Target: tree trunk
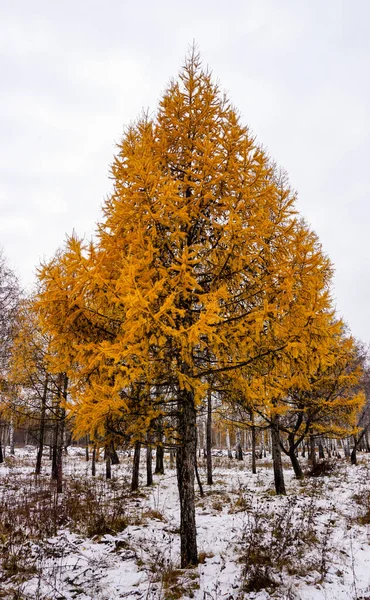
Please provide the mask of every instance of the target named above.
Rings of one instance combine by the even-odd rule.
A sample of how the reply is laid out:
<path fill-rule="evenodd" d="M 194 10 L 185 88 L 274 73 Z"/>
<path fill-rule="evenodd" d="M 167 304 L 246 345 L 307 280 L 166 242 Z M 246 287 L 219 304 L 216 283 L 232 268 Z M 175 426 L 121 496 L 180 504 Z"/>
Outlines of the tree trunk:
<path fill-rule="evenodd" d="M 252 422 L 251 428 L 252 448 L 252 474 L 256 474 L 257 470 L 256 469 L 256 429 L 254 423 L 254 413 L 252 410 L 250 413 L 251 424 Z"/>
<path fill-rule="evenodd" d="M 326 444 L 327 454 L 328 454 L 328 458 L 331 458 L 332 456 L 332 441 L 327 440 Z"/>
<path fill-rule="evenodd" d="M 96 475 L 96 445 L 94 442 L 92 453 L 92 458 L 91 473 L 94 478 Z"/>
<path fill-rule="evenodd" d="M 229 458 L 233 458 L 233 456 L 231 450 L 230 435 L 228 427 L 226 430 L 226 443 L 228 455 Z"/>
<path fill-rule="evenodd" d="M 202 497 L 204 497 L 204 492 L 198 469 L 197 458 L 197 448 L 196 446 L 195 457 L 195 474 L 199 488 L 201 498 Z"/>
<path fill-rule="evenodd" d="M 65 443 L 65 424 L 66 412 L 65 407 L 67 399 L 68 379 L 67 375 L 65 373 L 61 373 L 59 379 L 59 397 L 56 409 L 56 413 L 58 425 L 56 440 L 56 456 L 55 463 L 57 487 L 57 493 L 61 493 L 63 490 L 63 450 Z"/>
<path fill-rule="evenodd" d="M 204 458 L 208 457 L 207 456 L 207 418 L 202 417 L 202 421 L 203 436 L 202 453 Z"/>
<path fill-rule="evenodd" d="M 41 469 L 43 450 L 44 446 L 45 426 L 46 404 L 47 395 L 48 387 L 48 374 L 46 374 L 45 379 L 43 393 L 41 400 L 40 428 L 39 433 L 39 445 L 37 455 L 35 473 L 37 475 L 41 474 Z"/>
<path fill-rule="evenodd" d="M 4 462 L 3 442 L 2 438 L 3 432 L 2 424 L 0 420 L 0 464 Z M 5 451 L 5 448 L 4 449 Z"/>
<path fill-rule="evenodd" d="M 59 436 L 59 421 L 57 416 L 56 416 L 54 425 L 53 437 L 52 446 L 52 469 L 51 474 L 52 480 L 58 480 L 57 461 L 58 440 Z M 56 415 L 58 415 L 58 409 L 57 407 L 54 408 Z"/>
<path fill-rule="evenodd" d="M 213 485 L 212 468 L 212 396 L 211 391 L 212 390 L 208 389 L 207 396 L 207 433 L 206 437 L 207 451 L 207 485 Z"/>
<path fill-rule="evenodd" d="M 296 448 L 294 444 L 294 440 L 288 438 L 289 446 L 289 455 L 295 475 L 297 479 L 302 479 L 303 477 L 303 472 L 300 464 L 296 454 Z"/>
<path fill-rule="evenodd" d="M 157 445 L 156 450 L 156 459 L 155 474 L 164 474 L 164 450 L 163 445 Z"/>
<path fill-rule="evenodd" d="M 108 447 L 106 450 L 105 464 L 106 466 L 106 479 L 109 480 L 111 479 L 111 465 L 112 463 L 110 450 Z"/>
<path fill-rule="evenodd" d="M 135 442 L 134 451 L 134 455 L 132 472 L 131 491 L 135 491 L 138 489 L 139 485 L 139 474 L 140 460 L 141 442 L 137 441 Z"/>
<path fill-rule="evenodd" d="M 285 495 L 286 493 L 283 470 L 282 463 L 280 442 L 279 427 L 279 417 L 275 416 L 272 421 L 271 426 L 271 434 L 272 454 L 274 473 L 275 490 L 277 495 Z"/>
<path fill-rule="evenodd" d="M 51 431 L 50 429 L 48 433 L 49 449 L 48 458 L 51 462 L 53 458 L 53 449 L 54 431 L 54 426 Z"/>
<path fill-rule="evenodd" d="M 146 463 L 147 481 L 146 485 L 150 487 L 153 483 L 152 459 L 152 447 L 149 439 L 148 442 L 146 450 Z"/>
<path fill-rule="evenodd" d="M 120 462 L 118 454 L 115 447 L 114 442 L 112 442 L 110 446 L 110 450 L 111 460 L 112 465 L 116 465 L 121 463 Z"/>
<path fill-rule="evenodd" d="M 10 455 L 14 456 L 15 455 L 14 438 L 14 424 L 13 417 L 10 418 L 9 431 L 9 441 L 10 451 Z"/>
<path fill-rule="evenodd" d="M 344 443 L 343 441 L 344 453 L 346 458 L 350 457 L 351 452 L 350 445 L 350 441 L 348 437 Z"/>
<path fill-rule="evenodd" d="M 200 426 L 201 423 L 198 423 L 197 426 L 197 451 L 200 458 L 201 454 L 201 451 L 202 445 L 201 441 Z"/>
<path fill-rule="evenodd" d="M 309 439 L 309 460 L 313 467 L 316 465 L 317 461 L 316 461 L 315 442 L 315 438 L 311 435 Z"/>
<path fill-rule="evenodd" d="M 357 445 L 358 441 L 356 437 L 357 436 L 353 436 L 354 443 L 350 458 L 351 458 L 351 464 L 353 465 L 357 465 Z"/>
<path fill-rule="evenodd" d="M 265 432 L 263 431 L 261 431 L 260 436 L 260 449 L 258 457 L 261 459 L 265 456 L 266 456 L 265 450 L 265 446 L 264 442 Z"/>
<path fill-rule="evenodd" d="M 324 449 L 323 444 L 321 438 L 319 441 L 318 447 L 319 455 L 319 459 L 324 459 L 325 457 Z"/>
<path fill-rule="evenodd" d="M 196 448 L 196 412 L 193 392 L 188 390 L 180 390 L 178 401 L 178 430 L 180 443 L 177 449 L 176 457 L 177 475 L 180 503 L 180 542 L 181 568 L 185 568 L 189 566 L 198 564 L 197 542 L 196 537 L 195 504 L 194 482 L 195 470 Z"/>
<path fill-rule="evenodd" d="M 175 465 L 174 466 L 175 458 L 175 452 L 173 448 L 171 448 L 170 451 L 170 469 L 174 469 Z"/>
<path fill-rule="evenodd" d="M 86 462 L 89 462 L 89 436 L 86 436 L 85 454 L 85 458 Z"/>
<path fill-rule="evenodd" d="M 236 430 L 236 456 L 237 460 L 243 460 L 243 452 L 242 448 L 241 441 L 240 429 L 238 427 Z"/>
<path fill-rule="evenodd" d="M 67 375 L 64 372 L 60 377 L 61 394 L 63 401 L 63 406 L 60 401 L 57 410 L 57 416 L 59 423 L 57 439 L 56 469 L 57 489 L 57 493 L 61 493 L 63 490 L 63 450 L 65 443 L 65 420 L 66 416 L 65 405 L 67 399 L 68 379 Z"/>
<path fill-rule="evenodd" d="M 164 474 L 164 458 L 163 435 L 163 428 L 162 417 L 160 416 L 157 420 L 157 431 L 158 443 L 156 449 L 156 459 L 155 474 L 160 474 L 160 475 Z"/>
<path fill-rule="evenodd" d="M 57 450 L 56 459 L 56 467 L 57 493 L 61 493 L 63 490 L 63 440 L 65 424 L 65 409 L 60 407 L 60 421 L 58 431 L 59 435 L 58 436 Z"/>

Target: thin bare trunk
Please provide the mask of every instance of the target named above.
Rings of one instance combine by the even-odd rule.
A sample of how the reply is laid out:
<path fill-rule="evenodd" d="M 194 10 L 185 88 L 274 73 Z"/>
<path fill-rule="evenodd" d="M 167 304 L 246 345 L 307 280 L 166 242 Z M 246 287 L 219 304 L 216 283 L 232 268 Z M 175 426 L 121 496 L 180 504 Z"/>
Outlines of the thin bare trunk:
<path fill-rule="evenodd" d="M 207 456 L 207 418 L 202 416 L 202 422 L 201 420 L 202 425 L 203 439 L 202 449 L 203 457 L 206 458 Z M 199 456 L 201 456 L 201 450 L 199 447 Z"/>
<path fill-rule="evenodd" d="M 91 473 L 94 478 L 96 475 L 96 445 L 94 442 L 92 453 Z"/>
<path fill-rule="evenodd" d="M 106 479 L 111 479 L 111 464 L 112 464 L 110 451 L 107 447 L 105 460 L 106 470 Z"/>
<path fill-rule="evenodd" d="M 10 418 L 9 429 L 9 441 L 10 451 L 10 455 L 14 456 L 15 455 L 14 438 L 14 424 L 13 417 Z"/>
<path fill-rule="evenodd" d="M 207 451 L 207 485 L 213 485 L 212 468 L 212 396 L 211 391 L 212 390 L 208 389 L 207 396 L 207 433 L 206 437 Z"/>
<path fill-rule="evenodd" d="M 44 446 L 45 426 L 46 405 L 48 386 L 48 375 L 46 372 L 42 397 L 41 400 L 40 429 L 39 432 L 39 445 L 37 455 L 35 473 L 37 475 L 41 474 L 41 469 L 43 450 Z"/>
<path fill-rule="evenodd" d="M 163 428 L 162 417 L 159 417 L 157 423 L 157 429 L 158 443 L 156 449 L 156 459 L 155 474 L 164 474 L 164 458 L 163 435 Z"/>
<path fill-rule="evenodd" d="M 277 495 L 285 495 L 286 493 L 283 470 L 282 464 L 281 451 L 280 441 L 279 426 L 279 417 L 275 416 L 272 420 L 271 427 L 271 435 L 272 453 L 274 473 L 275 490 Z"/>
<path fill-rule="evenodd" d="M 232 452 L 231 450 L 230 435 L 228 427 L 226 430 L 226 443 L 228 455 L 229 458 L 233 458 Z"/>
<path fill-rule="evenodd" d="M 240 430 L 238 427 L 236 430 L 236 456 L 237 460 L 243 460 L 243 452 L 241 442 L 241 437 Z"/>
<path fill-rule="evenodd" d="M 65 408 L 60 409 L 60 417 L 59 432 L 59 436 L 57 448 L 56 468 L 57 478 L 57 493 L 61 493 L 63 490 L 63 437 L 65 425 Z"/>
<path fill-rule="evenodd" d="M 318 447 L 319 453 L 319 459 L 324 459 L 325 457 L 323 444 L 321 439 L 319 439 Z"/>
<path fill-rule="evenodd" d="M 196 445 L 195 458 L 195 474 L 199 488 L 201 498 L 202 497 L 204 497 L 204 492 L 202 484 L 199 473 L 197 459 L 197 447 Z M 196 440 L 198 439 L 197 437 Z"/>
<path fill-rule="evenodd" d="M 53 434 L 52 449 L 52 465 L 51 476 L 53 480 L 57 480 L 58 476 L 57 467 L 57 451 L 58 447 L 59 429 L 59 420 L 57 414 L 58 409 L 55 406 L 54 410 L 56 415 L 55 417 Z"/>
<path fill-rule="evenodd" d="M 200 496 L 203 497 L 204 497 L 204 492 L 202 483 L 200 478 L 197 461 L 197 458 L 195 458 L 195 473 L 197 481 L 199 488 Z"/>
<path fill-rule="evenodd" d="M 62 388 L 62 392 L 63 406 L 60 402 L 57 410 L 57 414 L 59 422 L 57 441 L 56 469 L 57 479 L 57 493 L 61 493 L 63 490 L 63 450 L 65 442 L 65 419 L 66 415 L 65 408 L 65 404 L 67 399 L 68 379 L 67 375 L 63 373 L 60 378 L 60 384 Z"/>
<path fill-rule="evenodd" d="M 309 442 L 309 452 L 308 459 L 312 466 L 313 467 L 315 466 L 317 462 L 316 457 L 315 443 L 315 439 L 313 435 L 310 435 Z"/>
<path fill-rule="evenodd" d="M 152 459 L 152 451 L 151 440 L 149 437 L 146 449 L 146 463 L 147 481 L 146 485 L 150 487 L 153 483 Z"/>
<path fill-rule="evenodd" d="M 350 458 L 351 458 L 351 464 L 353 465 L 357 465 L 357 451 L 358 441 L 356 436 L 354 435 L 353 437 L 354 443 Z"/>
<path fill-rule="evenodd" d="M 252 410 L 250 413 L 251 424 L 252 422 L 251 428 L 252 448 L 252 474 L 256 474 L 257 470 L 256 469 L 256 428 L 254 424 L 254 413 Z"/>
<path fill-rule="evenodd" d="M 135 442 L 134 451 L 134 455 L 132 472 L 131 491 L 135 491 L 138 489 L 139 485 L 139 474 L 140 460 L 141 442 L 137 441 Z"/>

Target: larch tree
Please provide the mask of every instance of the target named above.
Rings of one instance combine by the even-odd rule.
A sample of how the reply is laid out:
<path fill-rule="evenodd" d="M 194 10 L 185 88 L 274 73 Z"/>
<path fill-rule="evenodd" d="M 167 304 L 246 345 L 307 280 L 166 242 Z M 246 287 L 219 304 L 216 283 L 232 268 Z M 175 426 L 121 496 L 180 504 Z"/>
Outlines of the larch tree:
<path fill-rule="evenodd" d="M 258 333 L 259 344 L 274 348 L 274 352 L 265 352 L 251 365 L 238 370 L 237 373 L 223 375 L 220 382 L 226 402 L 247 413 L 257 412 L 269 426 L 271 433 L 275 485 L 276 493 L 281 494 L 285 493 L 281 456 L 280 433 L 281 418 L 288 412 L 287 400 L 292 385 L 309 387 L 310 379 L 319 367 L 323 368 L 329 361 L 328 352 L 338 328 L 333 319 L 333 312 L 330 294 L 332 268 L 329 260 L 323 253 L 316 235 L 311 231 L 303 220 L 298 220 L 291 224 L 286 238 L 284 253 L 277 253 L 273 244 L 263 253 L 265 271 L 263 300 L 267 309 L 263 320 L 264 330 Z M 289 272 L 289 290 L 282 285 L 282 276 L 285 282 Z M 253 427 L 252 420 L 247 425 Z"/>
<path fill-rule="evenodd" d="M 65 373 L 53 372 L 54 358 L 50 351 L 50 336 L 41 330 L 33 296 L 20 302 L 16 321 L 17 325 L 10 352 L 7 382 L 13 393 L 13 409 L 18 418 L 28 423 L 28 430 L 38 443 L 38 449 L 35 472 L 40 475 L 42 458 L 47 432 L 49 436 L 48 442 L 52 452 L 52 478 L 56 480 L 58 491 L 62 491 L 62 450 L 66 440 L 65 415 L 66 386 L 67 382 Z"/>
<path fill-rule="evenodd" d="M 28 298 L 20 302 L 17 318 L 17 326 L 11 349 L 7 379 L 8 384 L 14 398 L 12 405 L 14 411 L 20 421 L 27 424 L 28 431 L 32 430 L 32 434 L 38 441 L 38 451 L 36 463 L 36 475 L 41 473 L 41 461 L 45 439 L 48 408 L 48 397 L 49 375 L 46 368 L 45 355 L 47 351 L 47 339 L 40 333 L 34 313 L 31 308 L 32 303 Z"/>
<path fill-rule="evenodd" d="M 364 395 L 361 384 L 363 370 L 357 355 L 356 346 L 352 337 L 344 333 L 341 322 L 335 321 L 326 329 L 326 341 L 322 345 L 321 335 L 303 349 L 290 356 L 288 377 L 283 369 L 275 374 L 275 391 L 280 378 L 280 394 L 274 393 L 272 405 L 267 401 L 260 403 L 259 408 L 255 408 L 258 413 L 269 426 L 282 450 L 290 457 L 296 477 L 302 478 L 303 472 L 296 455 L 298 446 L 308 437 L 323 435 L 338 438 L 345 437 L 356 432 L 357 418 L 364 403 Z M 283 480 L 282 468 L 280 464 L 280 471 L 277 475 L 279 480 Z M 316 357 L 313 363 L 306 354 Z M 275 490 L 280 493 L 278 485 Z M 276 417 L 279 422 L 276 428 Z M 281 455 L 278 447 L 277 454 Z M 324 326 L 321 333 L 325 333 Z"/>
<path fill-rule="evenodd" d="M 52 332 L 57 368 L 69 375 L 78 431 L 104 431 L 108 419 L 122 419 L 136 440 L 145 440 L 150 424 L 169 415 L 177 420 L 172 439 L 176 445 L 176 460 L 180 507 L 181 567 L 198 562 L 196 534 L 194 487 L 196 452 L 196 409 L 223 375 L 239 385 L 270 362 L 266 359 L 299 342 L 311 325 L 313 306 L 305 306 L 305 283 L 293 257 L 300 232 L 294 213 L 294 196 L 285 180 L 249 132 L 193 51 L 188 57 L 177 81 L 172 81 L 163 96 L 154 118 L 144 115 L 126 130 L 111 168 L 115 188 L 103 207 L 104 214 L 95 244 L 85 244 L 72 236 L 62 254 L 39 272 L 43 287 L 38 299 L 44 327 Z"/>
<path fill-rule="evenodd" d="M 358 414 L 357 423 L 357 431 L 353 438 L 353 448 L 351 454 L 351 464 L 357 464 L 357 447 L 366 446 L 366 451 L 369 452 L 370 448 L 368 434 L 370 427 L 370 379 L 369 356 L 369 349 L 359 342 L 357 344 L 357 359 L 361 366 L 363 371 L 360 383 L 360 386 L 364 393 L 365 397 L 365 402 L 360 413 Z"/>
<path fill-rule="evenodd" d="M 364 366 L 354 339 L 346 331 L 342 324 L 338 322 L 340 327 L 327 350 L 325 358 L 310 375 L 308 380 L 302 384 L 301 372 L 304 372 L 305 366 L 294 365 L 291 380 L 291 387 L 285 399 L 286 411 L 281 428 L 286 435 L 287 441 L 287 447 L 282 446 L 285 453 L 289 455 L 297 478 L 303 475 L 295 453 L 298 446 L 306 436 L 321 436 L 341 438 L 357 433 L 358 418 L 362 411 L 365 400 L 363 381 L 364 371 Z M 296 378 L 298 368 L 300 372 L 300 379 Z"/>

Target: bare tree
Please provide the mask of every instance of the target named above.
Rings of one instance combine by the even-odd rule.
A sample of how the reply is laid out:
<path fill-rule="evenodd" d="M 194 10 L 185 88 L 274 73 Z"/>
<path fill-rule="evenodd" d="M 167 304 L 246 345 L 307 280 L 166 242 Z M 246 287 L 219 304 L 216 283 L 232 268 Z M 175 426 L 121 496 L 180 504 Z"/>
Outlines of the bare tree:
<path fill-rule="evenodd" d="M 3 422 L 4 396 L 6 389 L 6 375 L 8 367 L 10 351 L 14 334 L 15 328 L 17 307 L 20 295 L 19 283 L 14 273 L 9 267 L 1 250 L 0 251 L 0 439 L 1 441 L 1 427 Z M 0 441 L 0 463 L 3 461 L 3 453 Z"/>

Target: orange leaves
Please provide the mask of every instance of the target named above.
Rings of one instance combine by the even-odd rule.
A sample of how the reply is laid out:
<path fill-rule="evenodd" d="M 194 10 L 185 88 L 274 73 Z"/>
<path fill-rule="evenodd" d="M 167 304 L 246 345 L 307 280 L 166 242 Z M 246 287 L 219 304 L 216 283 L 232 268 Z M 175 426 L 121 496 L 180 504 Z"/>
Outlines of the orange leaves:
<path fill-rule="evenodd" d="M 143 424 L 157 409 L 156 398 L 160 395 L 162 404 L 171 403 L 181 389 L 190 390 L 200 399 L 210 384 L 217 386 L 226 377 L 231 394 L 247 392 L 250 403 L 261 403 L 283 414 L 287 409 L 287 397 L 291 390 L 307 391 L 315 377 L 335 366 L 334 352 L 336 331 L 329 292 L 332 268 L 314 233 L 295 215 L 294 196 L 283 173 L 279 173 L 238 117 L 193 52 L 177 80 L 169 85 L 152 120 L 145 114 L 126 130 L 111 168 L 115 190 L 105 202 L 96 242 L 87 246 L 73 236 L 62 252 L 39 272 L 43 288 L 39 297 L 40 320 L 50 335 L 55 367 L 68 372 L 82 428 L 100 427 L 109 413 L 134 427 L 132 419 Z M 134 411 L 140 406 L 140 419 Z"/>

